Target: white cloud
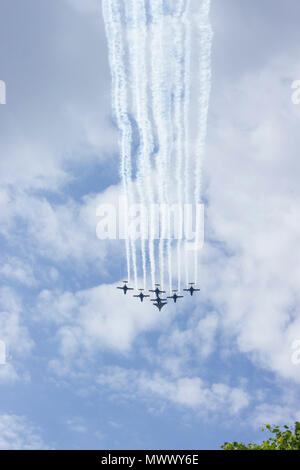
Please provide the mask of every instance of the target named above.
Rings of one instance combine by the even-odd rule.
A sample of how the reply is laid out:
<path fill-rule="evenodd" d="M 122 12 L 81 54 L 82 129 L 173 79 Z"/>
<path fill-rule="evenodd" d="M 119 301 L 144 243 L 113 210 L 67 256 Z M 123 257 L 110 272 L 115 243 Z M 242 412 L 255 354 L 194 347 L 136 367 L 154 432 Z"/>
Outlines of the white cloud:
<path fill-rule="evenodd" d="M 297 408 L 297 402 L 294 402 L 295 407 L 294 408 L 289 404 L 273 404 L 263 403 L 258 405 L 254 410 L 251 417 L 251 423 L 256 429 L 260 426 L 268 424 L 275 425 L 293 425 L 293 423 L 300 420 L 300 407 Z"/>
<path fill-rule="evenodd" d="M 0 231 L 14 250 L 24 244 L 30 256 L 31 268 L 29 263 L 13 257 L 2 268 L 2 272 L 8 277 L 21 279 L 29 285 L 29 282 L 33 283 L 33 266 L 35 266 L 35 276 L 39 278 L 39 284 L 43 285 L 49 279 L 53 281 L 57 280 L 59 274 L 57 269 L 52 266 L 46 274 L 44 266 L 40 267 L 41 263 L 40 256 L 45 258 L 53 264 L 57 264 L 57 268 L 65 266 L 61 262 L 66 262 L 68 266 L 76 264 L 75 276 L 89 275 L 91 268 L 105 276 L 111 268 L 111 264 L 115 263 L 117 259 L 124 257 L 124 240 L 99 240 L 96 231 L 97 225 L 100 219 L 97 215 L 97 208 L 102 204 L 111 204 L 118 210 L 119 199 L 121 192 L 121 184 L 110 186 L 100 194 L 89 194 L 77 202 L 70 198 L 60 203 L 52 203 L 44 197 L 23 191 L 4 189 L 0 193 L 0 214 L 2 221 Z"/>
<path fill-rule="evenodd" d="M 175 353 L 178 357 L 178 352 L 182 356 L 192 355 L 197 359 L 207 359 L 212 354 L 215 349 L 215 338 L 219 324 L 219 320 L 217 314 L 214 312 L 209 313 L 202 317 L 198 307 L 191 306 L 192 311 L 189 318 L 187 327 L 185 328 L 174 325 L 171 330 L 164 334 L 159 339 L 159 344 L 162 350 L 168 353 Z"/>
<path fill-rule="evenodd" d="M 56 204 L 51 204 L 47 199 L 29 195 L 25 191 L 14 194 L 5 193 L 5 204 L 0 209 L 3 221 L 1 229 L 2 234 L 8 239 L 10 243 L 21 242 L 26 238 L 26 244 L 33 250 L 32 255 L 41 255 L 55 262 L 70 259 L 76 262 L 85 264 L 91 261 L 101 261 L 105 257 L 108 243 L 97 238 L 96 233 L 97 220 L 96 211 L 97 205 L 112 193 L 119 191 L 118 185 L 98 196 L 94 195 L 85 197 L 83 201 L 78 203 L 70 199 L 66 203 Z M 18 276 L 16 271 L 6 265 L 4 274 Z M 112 250 L 118 252 L 120 245 L 116 242 L 110 246 Z M 25 225 L 21 237 L 19 233 L 19 227 L 20 221 Z M 23 265 L 23 271 L 18 277 L 25 275 Z M 12 232 L 16 232 L 15 236 L 11 237 Z"/>
<path fill-rule="evenodd" d="M 17 119 L 8 119 L 9 114 L 4 113 L 1 120 L 2 139 L 0 145 L 1 156 L 0 169 L 2 181 L 15 187 L 28 189 L 39 188 L 56 191 L 72 178 L 68 168 L 74 164 L 92 164 L 104 160 L 116 150 L 116 132 L 110 122 L 111 110 L 110 75 L 108 66 L 104 68 L 101 59 L 106 47 L 104 33 L 101 27 L 101 3 L 86 0 L 82 2 L 75 2 L 80 9 L 90 11 L 95 7 L 93 15 L 80 15 L 72 8 L 66 8 L 68 2 L 62 2 L 58 5 L 48 4 L 42 12 L 37 5 L 36 12 L 40 19 L 39 36 L 35 37 L 36 31 L 30 29 L 23 34 L 23 45 L 32 50 L 31 40 L 35 42 L 34 53 L 31 58 L 32 66 L 27 69 L 22 56 L 12 65 L 8 49 L 3 51 L 2 61 L 12 66 L 7 69 L 7 86 L 14 94 L 7 108 Z M 63 28 L 56 22 L 45 20 L 47 13 L 51 16 L 52 10 L 59 17 Z M 8 33 L 7 43 L 14 44 L 14 37 Z M 27 79 L 15 80 L 16 75 Z M 56 38 L 50 41 L 49 37 Z"/>
<path fill-rule="evenodd" d="M 74 8 L 79 10 L 80 12 L 98 14 L 99 16 L 102 12 L 101 7 L 101 0 L 100 1 L 96 0 L 86 0 L 83 2 L 80 0 L 67 0 L 68 3 L 74 7 Z"/>
<path fill-rule="evenodd" d="M 20 378 L 17 370 L 19 367 L 19 361 L 28 355 L 31 351 L 34 345 L 27 328 L 22 318 L 23 308 L 21 301 L 11 288 L 4 287 L 0 289 L 0 339 L 4 342 L 6 350 L 6 360 L 4 365 L 0 365 L 0 382 L 5 383 L 10 383 Z M 23 379 L 27 380 L 26 375 Z"/>
<path fill-rule="evenodd" d="M 7 414 L 2 414 L 0 417 L 0 450 L 45 450 L 49 448 L 45 444 L 35 428 L 32 424 L 28 422 L 26 418 L 22 416 L 11 415 Z"/>
<path fill-rule="evenodd" d="M 30 287 L 35 285 L 37 281 L 36 280 L 33 271 L 32 266 L 23 260 L 19 258 L 15 257 L 9 257 L 4 264 L 0 267 L 0 272 L 6 279 L 13 280 L 17 281 L 25 285 Z"/>
<path fill-rule="evenodd" d="M 69 419 L 68 419 L 66 423 L 69 428 L 74 432 L 78 433 L 83 434 L 87 432 L 87 428 L 85 424 L 83 419 L 79 417 L 73 417 Z"/>
<path fill-rule="evenodd" d="M 112 391 L 116 391 L 121 395 L 125 395 L 127 399 L 134 399 L 139 398 L 143 400 L 153 401 L 159 398 L 165 402 L 170 402 L 176 405 L 193 409 L 200 414 L 205 414 L 210 412 L 219 413 L 228 413 L 231 415 L 235 415 L 249 406 L 250 398 L 248 394 L 243 388 L 231 387 L 223 383 L 215 383 L 208 385 L 199 377 L 189 377 L 185 376 L 174 379 L 158 373 L 151 374 L 143 371 L 137 371 L 124 369 L 116 367 L 107 369 L 97 377 L 97 382 L 102 386 L 108 386 Z M 159 407 L 159 403 L 155 406 Z"/>
<path fill-rule="evenodd" d="M 235 338 L 239 351 L 251 358 L 256 365 L 273 370 L 282 378 L 292 379 L 296 382 L 300 381 L 298 370 L 291 362 L 291 343 L 299 337 L 300 323 L 299 307 L 300 303 L 299 285 L 300 261 L 298 246 L 300 227 L 298 223 L 298 211 L 300 195 L 297 179 L 299 135 L 295 128 L 299 126 L 300 112 L 291 102 L 289 81 L 285 79 L 286 75 L 297 73 L 292 60 L 280 58 L 269 63 L 261 70 L 245 77 L 227 89 L 225 96 L 220 89 L 215 89 L 217 118 L 212 125 L 211 133 L 214 142 L 209 144 L 209 157 L 206 162 L 210 180 L 208 189 L 209 205 L 207 209 L 207 232 L 208 238 L 203 255 L 202 282 L 202 294 L 208 302 L 213 302 L 220 314 L 223 336 Z M 210 244 L 211 238 L 219 243 Z"/>
<path fill-rule="evenodd" d="M 12 364 L 8 363 L 4 363 L 6 364 L 0 364 L 0 384 L 12 384 L 19 380 L 19 376 L 15 368 Z"/>
<path fill-rule="evenodd" d="M 20 298 L 14 293 L 12 289 L 5 287 L 0 289 L 1 310 L 0 321 L 0 334 L 2 339 L 5 343 L 10 354 L 24 357 L 23 356 L 29 353 L 33 347 L 33 343 L 29 335 L 28 330 L 24 325 L 22 317 L 23 307 Z"/>
<path fill-rule="evenodd" d="M 57 337 L 60 347 L 60 352 L 66 359 L 75 357 L 79 352 L 93 355 L 98 352 L 107 349 L 123 354 L 130 353 L 137 337 L 147 331 L 165 328 L 170 322 L 170 313 L 162 317 L 149 303 L 142 306 L 138 301 L 134 302 L 129 293 L 126 297 L 121 293 L 116 291 L 116 285 L 102 285 L 98 287 L 78 292 L 74 294 L 69 292 L 64 293 L 45 291 L 41 292 L 38 299 L 37 310 L 42 321 L 57 324 Z"/>

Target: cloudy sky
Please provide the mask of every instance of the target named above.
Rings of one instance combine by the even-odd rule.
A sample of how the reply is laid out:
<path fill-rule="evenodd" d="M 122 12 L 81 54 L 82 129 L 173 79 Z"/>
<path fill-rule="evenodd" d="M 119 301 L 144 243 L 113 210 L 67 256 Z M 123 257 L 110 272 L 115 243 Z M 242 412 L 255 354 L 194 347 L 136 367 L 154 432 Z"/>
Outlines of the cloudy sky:
<path fill-rule="evenodd" d="M 117 134 L 111 115 L 111 86 L 100 0 L 0 0 L 0 77 L 7 85 L 7 104 L 0 106 L 0 238 L 1 248 L 0 339 L 6 346 L 6 363 L 0 365 L 0 448 L 136 449 L 217 448 L 228 440 L 260 440 L 260 426 L 265 423 L 286 424 L 300 418 L 300 345 L 300 258 L 299 189 L 300 105 L 292 104 L 292 83 L 300 78 L 299 23 L 300 1 L 262 0 L 212 0 L 211 20 L 214 32 L 213 55 L 213 79 L 205 165 L 206 241 L 201 257 L 201 296 L 159 313 L 117 294 L 115 288 L 126 272 L 123 246 L 116 242 L 102 242 L 96 238 L 96 208 L 100 202 L 116 199 L 119 189 Z"/>

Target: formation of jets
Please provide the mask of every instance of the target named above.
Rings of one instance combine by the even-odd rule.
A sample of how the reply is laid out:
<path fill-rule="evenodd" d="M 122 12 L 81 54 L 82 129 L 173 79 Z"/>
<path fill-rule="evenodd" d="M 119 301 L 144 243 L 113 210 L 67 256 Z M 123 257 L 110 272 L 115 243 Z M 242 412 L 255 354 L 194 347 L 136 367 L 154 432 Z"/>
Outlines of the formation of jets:
<path fill-rule="evenodd" d="M 167 299 L 172 299 L 177 304 L 177 300 L 184 297 L 183 295 L 178 295 L 178 290 L 173 290 L 173 295 L 169 296 L 166 298 L 161 298 L 161 294 L 165 294 L 167 292 L 160 289 L 160 284 L 155 284 L 155 288 L 148 291 L 155 294 L 155 298 L 150 300 L 153 304 L 160 312 L 164 306 L 167 305 L 168 301 Z M 148 294 L 144 294 L 144 289 L 139 289 L 139 294 L 134 294 L 132 297 L 139 298 L 142 303 L 145 299 L 151 296 Z M 194 293 L 200 291 L 200 289 L 194 287 L 196 283 L 189 283 L 190 288 L 183 289 L 184 292 L 189 292 L 192 297 Z M 124 295 L 126 295 L 128 291 L 133 291 L 133 288 L 128 287 L 128 281 L 123 281 L 124 285 L 116 288 L 124 291 Z"/>

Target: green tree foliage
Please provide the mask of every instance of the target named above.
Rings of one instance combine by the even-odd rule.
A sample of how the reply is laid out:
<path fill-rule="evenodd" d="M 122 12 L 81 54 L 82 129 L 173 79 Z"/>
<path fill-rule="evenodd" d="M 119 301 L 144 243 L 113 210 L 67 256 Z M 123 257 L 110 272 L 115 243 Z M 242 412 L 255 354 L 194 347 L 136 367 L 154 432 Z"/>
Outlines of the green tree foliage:
<path fill-rule="evenodd" d="M 282 430 L 277 426 L 266 425 L 262 430 L 263 431 L 267 430 L 271 433 L 271 437 L 265 441 L 261 444 L 257 444 L 251 443 L 247 445 L 238 442 L 228 443 L 226 442 L 221 448 L 224 450 L 300 450 L 300 423 L 296 421 L 294 429 L 290 427 L 285 425 Z"/>

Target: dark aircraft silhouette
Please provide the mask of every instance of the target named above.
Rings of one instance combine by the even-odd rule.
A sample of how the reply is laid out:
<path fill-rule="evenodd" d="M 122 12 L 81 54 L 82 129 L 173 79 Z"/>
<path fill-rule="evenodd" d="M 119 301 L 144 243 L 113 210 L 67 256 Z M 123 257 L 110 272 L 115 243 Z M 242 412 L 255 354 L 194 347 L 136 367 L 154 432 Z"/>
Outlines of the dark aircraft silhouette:
<path fill-rule="evenodd" d="M 197 291 L 200 291 L 200 289 L 197 289 L 193 287 L 194 283 L 189 283 L 191 287 L 187 289 L 183 289 L 184 291 L 189 292 L 190 292 L 191 296 L 193 296 L 193 293 Z"/>
<path fill-rule="evenodd" d="M 159 310 L 160 312 L 162 308 L 166 305 L 167 305 L 167 302 L 163 302 L 161 301 L 160 303 L 156 302 L 152 305 L 156 306 Z"/>
<path fill-rule="evenodd" d="M 165 299 L 161 299 L 159 296 L 155 299 L 151 299 L 151 302 L 154 302 L 158 304 L 159 305 L 161 305 L 163 303 L 167 303 L 167 300 Z"/>
<path fill-rule="evenodd" d="M 177 303 L 177 299 L 179 298 L 183 298 L 183 296 L 181 296 L 177 295 L 178 290 L 177 292 L 177 290 L 173 290 L 174 294 L 171 296 L 166 298 L 171 299 L 173 299 L 174 303 Z"/>
<path fill-rule="evenodd" d="M 141 302 L 143 302 L 144 298 L 149 297 L 151 296 L 149 295 L 144 295 L 142 291 L 144 290 L 142 289 L 138 289 L 141 291 L 140 294 L 132 296 L 136 298 L 140 298 Z"/>
<path fill-rule="evenodd" d="M 164 293 L 165 293 L 165 291 L 161 291 L 159 288 L 160 284 L 156 284 L 156 286 L 157 286 L 155 290 L 149 290 L 149 292 L 151 292 L 155 293 L 158 298 L 159 296 L 159 294 Z"/>
<path fill-rule="evenodd" d="M 122 287 L 117 287 L 117 289 L 123 290 L 124 294 L 125 296 L 127 292 L 129 290 L 134 290 L 133 288 L 129 288 L 127 285 L 128 281 L 122 281 L 124 282 L 124 286 Z"/>

